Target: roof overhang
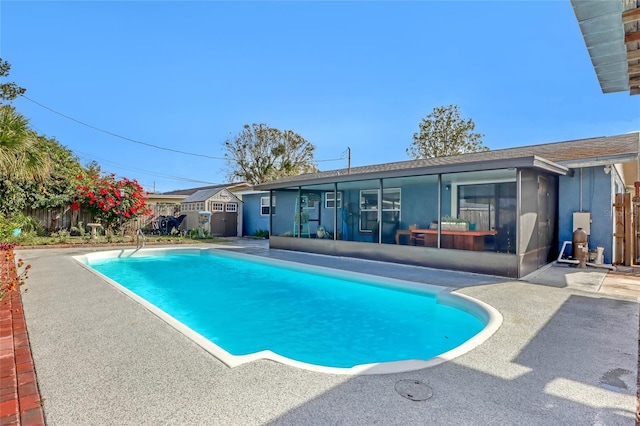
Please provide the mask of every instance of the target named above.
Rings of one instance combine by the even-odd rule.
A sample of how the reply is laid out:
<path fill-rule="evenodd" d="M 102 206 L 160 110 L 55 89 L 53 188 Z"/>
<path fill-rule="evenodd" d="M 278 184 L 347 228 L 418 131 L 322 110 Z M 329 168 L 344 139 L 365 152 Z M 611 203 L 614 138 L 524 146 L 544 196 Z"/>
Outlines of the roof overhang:
<path fill-rule="evenodd" d="M 631 154 L 622 154 L 620 155 L 601 157 L 571 161 L 561 162 L 562 164 L 574 169 L 586 167 L 592 167 L 601 166 L 605 167 L 617 165 L 621 173 L 621 179 L 626 187 L 633 188 L 634 182 L 640 180 L 640 161 L 637 155 Z"/>
<path fill-rule="evenodd" d="M 629 91 L 630 95 L 640 94 L 640 0 L 570 0 L 603 93 Z"/>
<path fill-rule="evenodd" d="M 282 181 L 276 181 L 257 185 L 253 188 L 262 191 L 297 187 L 302 186 L 357 181 L 371 179 L 380 179 L 452 173 L 520 168 L 532 168 L 558 175 L 572 175 L 573 171 L 567 167 L 534 155 L 525 157 L 500 159 L 472 162 L 463 162 L 451 164 L 388 170 L 373 171 L 364 173 L 346 174 L 336 171 L 335 175 L 312 178 L 306 178 L 302 175 L 297 179 Z"/>

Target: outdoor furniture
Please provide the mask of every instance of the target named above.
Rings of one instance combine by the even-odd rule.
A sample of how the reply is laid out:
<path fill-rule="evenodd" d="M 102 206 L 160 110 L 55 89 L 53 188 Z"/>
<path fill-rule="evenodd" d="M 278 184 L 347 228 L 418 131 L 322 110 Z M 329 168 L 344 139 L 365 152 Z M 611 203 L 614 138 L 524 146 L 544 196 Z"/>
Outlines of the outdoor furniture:
<path fill-rule="evenodd" d="M 403 236 L 407 236 L 407 237 L 410 242 L 411 236 L 411 231 L 417 228 L 417 224 L 409 225 L 409 229 L 400 229 L 396 230 L 395 239 L 396 244 L 399 245 L 400 243 L 400 237 Z"/>
<path fill-rule="evenodd" d="M 159 215 L 152 223 L 152 234 L 166 235 L 170 235 L 173 229 L 179 230 L 180 225 L 186 217 L 184 214 L 178 217 Z"/>
<path fill-rule="evenodd" d="M 391 244 L 395 243 L 395 238 L 397 226 L 397 222 L 382 222 L 382 243 Z M 380 229 L 379 228 L 381 223 L 377 222 L 372 231 L 372 242 L 376 243 L 380 242 L 379 233 Z"/>
<path fill-rule="evenodd" d="M 480 231 L 476 230 L 472 231 L 463 231 L 443 230 L 441 233 L 441 248 L 480 251 L 484 251 L 484 237 L 495 235 L 499 232 L 495 230 Z M 431 229 L 411 229 L 410 245 L 419 245 L 429 247 L 437 247 L 437 237 L 438 231 Z"/>

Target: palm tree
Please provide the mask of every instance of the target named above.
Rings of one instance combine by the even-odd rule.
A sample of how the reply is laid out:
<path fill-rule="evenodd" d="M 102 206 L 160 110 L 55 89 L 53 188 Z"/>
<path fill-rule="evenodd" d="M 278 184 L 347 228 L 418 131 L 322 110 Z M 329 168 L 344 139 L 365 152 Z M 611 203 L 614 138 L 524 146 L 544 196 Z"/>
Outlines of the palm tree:
<path fill-rule="evenodd" d="M 13 179 L 27 179 L 41 181 L 49 177 L 53 165 L 51 159 L 46 151 L 41 148 L 39 136 L 29 127 L 29 121 L 11 105 L 0 105 L 0 175 Z"/>

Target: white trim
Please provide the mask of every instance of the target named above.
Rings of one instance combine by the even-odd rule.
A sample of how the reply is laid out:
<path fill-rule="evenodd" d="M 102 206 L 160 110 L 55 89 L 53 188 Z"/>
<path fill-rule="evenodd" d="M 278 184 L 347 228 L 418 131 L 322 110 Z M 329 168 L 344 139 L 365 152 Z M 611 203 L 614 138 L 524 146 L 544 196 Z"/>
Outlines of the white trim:
<path fill-rule="evenodd" d="M 362 193 L 377 193 L 378 204 L 382 204 L 380 198 L 381 198 L 380 189 L 360 189 L 359 192 L 359 197 L 358 206 L 360 214 L 360 219 L 358 224 L 359 232 L 372 232 L 372 230 L 362 228 L 362 212 L 368 212 L 377 211 L 378 209 L 377 204 L 375 208 L 369 209 L 362 209 Z M 383 188 L 382 200 L 384 197 L 384 193 L 389 192 L 398 192 L 399 196 L 399 208 L 384 208 L 384 204 L 382 207 L 382 211 L 380 213 L 380 217 L 385 212 L 398 212 L 399 221 L 401 217 L 402 201 L 402 188 L 398 187 L 396 188 Z"/>
<path fill-rule="evenodd" d="M 271 205 L 269 205 L 269 198 L 271 198 L 267 195 L 268 196 L 264 196 L 260 197 L 260 215 L 263 216 L 268 216 L 271 214 L 272 208 L 276 208 L 276 197 L 274 194 L 271 200 Z M 268 213 L 263 213 L 263 208 L 266 207 L 270 210 L 269 211 Z M 266 203 L 262 202 L 266 199 Z"/>
<path fill-rule="evenodd" d="M 342 191 L 337 191 L 337 201 L 336 199 L 335 192 L 333 191 L 328 191 L 323 194 L 325 194 L 324 207 L 326 209 L 335 209 L 333 208 L 341 209 L 342 207 Z M 328 206 L 327 203 L 330 202 L 330 201 L 334 203 L 333 207 Z M 334 197 L 331 199 L 327 198 L 330 194 Z"/>
<path fill-rule="evenodd" d="M 390 374 L 414 371 L 441 364 L 460 356 L 481 345 L 499 329 L 504 319 L 499 311 L 480 300 L 455 292 L 451 288 L 376 276 L 355 272 L 345 271 L 275 259 L 268 259 L 253 255 L 233 253 L 213 248 L 183 247 L 185 248 L 151 248 L 118 250 L 90 253 L 71 257 L 84 268 L 96 275 L 170 325 L 231 368 L 253 361 L 263 359 L 274 361 L 290 366 L 327 374 L 356 375 Z M 238 356 L 233 355 L 154 305 L 105 275 L 88 266 L 90 260 L 124 257 L 142 257 L 150 255 L 164 255 L 176 251 L 203 255 L 212 254 L 233 258 L 239 258 L 262 264 L 279 266 L 304 272 L 332 277 L 352 279 L 376 285 L 399 288 L 433 295 L 439 303 L 457 309 L 464 310 L 486 325 L 481 331 L 460 345 L 435 357 L 424 360 L 418 359 L 390 362 L 363 364 L 349 368 L 329 367 L 311 364 L 284 357 L 269 350 Z"/>

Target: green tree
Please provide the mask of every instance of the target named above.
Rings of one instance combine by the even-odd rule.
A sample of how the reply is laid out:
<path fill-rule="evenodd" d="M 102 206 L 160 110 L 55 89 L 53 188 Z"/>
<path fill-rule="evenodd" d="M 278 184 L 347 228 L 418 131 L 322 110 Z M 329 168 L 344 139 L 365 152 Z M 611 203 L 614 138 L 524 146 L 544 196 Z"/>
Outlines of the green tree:
<path fill-rule="evenodd" d="M 71 151 L 58 143 L 55 139 L 38 136 L 37 148 L 40 152 L 36 154 L 47 157 L 47 161 L 50 165 L 50 171 L 47 176 L 37 180 L 32 179 L 29 174 L 0 173 L 0 213 L 7 215 L 12 215 L 28 207 L 35 208 L 62 208 L 68 206 L 73 199 L 76 185 L 76 176 L 84 171 L 77 158 Z"/>
<path fill-rule="evenodd" d="M 225 141 L 224 145 L 226 149 L 225 157 L 229 171 L 227 175 L 230 181 L 240 180 L 253 184 L 257 184 L 272 181 L 280 178 L 319 171 L 313 162 L 315 146 L 296 133 L 290 130 L 281 131 L 264 124 L 245 125 L 242 131 L 232 139 Z"/>
<path fill-rule="evenodd" d="M 35 132 L 30 128 L 28 120 L 11 105 L 0 105 L 0 176 L 11 179 L 29 179 L 41 181 L 48 177 L 52 168 L 52 163 L 47 153 L 40 145 L 40 140 Z"/>
<path fill-rule="evenodd" d="M 76 189 L 76 177 L 85 172 L 78 159 L 72 151 L 58 143 L 55 139 L 39 136 L 39 145 L 48 155 L 53 166 L 49 177 L 41 182 L 29 181 L 26 187 L 29 197 L 29 205 L 33 208 L 59 208 L 68 206 L 73 200 Z"/>
<path fill-rule="evenodd" d="M 3 101 L 10 101 L 21 95 L 27 90 L 23 88 L 12 82 L 8 82 L 6 83 L 0 83 L 0 104 L 2 100 Z M 11 66 L 8 62 L 1 59 L 0 57 L 0 78 L 6 78 L 9 74 Z"/>
<path fill-rule="evenodd" d="M 482 134 L 474 132 L 475 124 L 472 119 L 464 119 L 460 117 L 459 107 L 455 105 L 435 107 L 427 117 L 423 118 L 419 126 L 419 132 L 413 134 L 413 142 L 406 151 L 409 156 L 415 159 L 451 156 L 466 153 L 490 150 L 482 144 Z"/>

